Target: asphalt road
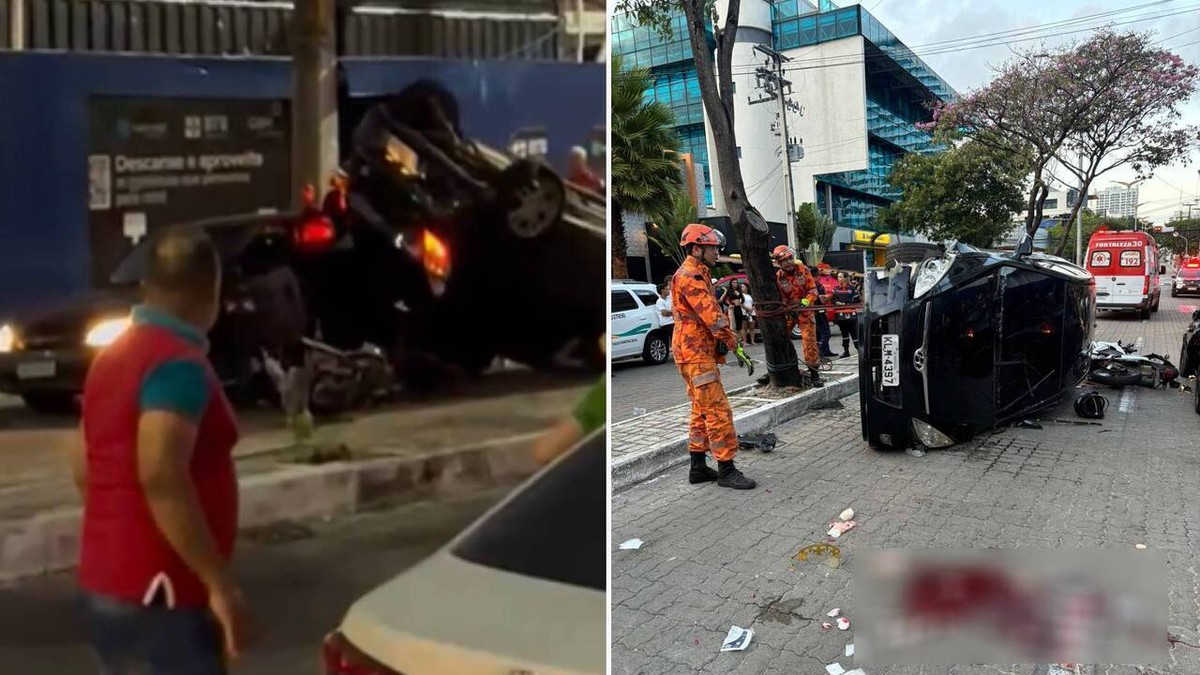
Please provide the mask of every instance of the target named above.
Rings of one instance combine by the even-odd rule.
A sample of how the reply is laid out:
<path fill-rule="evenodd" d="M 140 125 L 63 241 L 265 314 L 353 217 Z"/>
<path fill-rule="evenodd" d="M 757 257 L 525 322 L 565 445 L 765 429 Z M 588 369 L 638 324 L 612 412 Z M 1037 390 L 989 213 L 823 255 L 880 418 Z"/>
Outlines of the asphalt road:
<path fill-rule="evenodd" d="M 447 542 L 508 492 L 506 487 L 459 500 L 419 504 L 328 521 L 285 525 L 241 538 L 235 560 L 235 575 L 244 588 L 253 616 L 261 632 L 260 642 L 233 672 L 238 675 L 297 675 L 319 672 L 320 643 L 326 632 L 336 627 L 354 599 L 423 559 Z M 23 581 L 0 592 L 0 672 L 74 675 L 95 672 L 74 604 L 74 577 L 67 573 Z"/>

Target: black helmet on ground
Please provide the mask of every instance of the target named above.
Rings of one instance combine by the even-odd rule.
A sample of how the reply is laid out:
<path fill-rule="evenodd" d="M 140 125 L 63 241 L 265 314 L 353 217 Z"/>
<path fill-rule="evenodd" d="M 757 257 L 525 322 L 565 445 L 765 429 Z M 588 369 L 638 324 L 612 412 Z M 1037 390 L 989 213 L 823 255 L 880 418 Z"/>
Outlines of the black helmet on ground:
<path fill-rule="evenodd" d="M 1108 399 L 1095 391 L 1090 391 L 1081 395 L 1075 400 L 1074 407 L 1076 414 L 1081 417 L 1089 419 L 1100 419 L 1104 417 L 1106 409 L 1109 405 Z"/>

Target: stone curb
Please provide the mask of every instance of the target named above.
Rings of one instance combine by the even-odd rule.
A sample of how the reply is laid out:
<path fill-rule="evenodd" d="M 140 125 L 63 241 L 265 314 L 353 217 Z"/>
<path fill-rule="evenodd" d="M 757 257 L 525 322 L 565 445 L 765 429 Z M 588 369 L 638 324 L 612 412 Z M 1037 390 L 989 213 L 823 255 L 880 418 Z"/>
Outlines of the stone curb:
<path fill-rule="evenodd" d="M 816 405 L 838 400 L 857 391 L 858 387 L 858 374 L 853 374 L 828 382 L 825 387 L 807 390 L 796 396 L 785 399 L 742 413 L 734 418 L 736 429 L 739 434 L 762 432 L 794 419 Z M 646 480 L 667 469 L 687 462 L 687 437 L 685 433 L 649 449 L 617 459 L 611 464 L 612 488 L 614 492 L 625 489 Z M 731 396 L 752 389 L 752 386 L 732 390 L 726 394 Z"/>
<path fill-rule="evenodd" d="M 279 470 L 240 479 L 239 529 L 245 530 L 280 522 L 345 515 L 370 508 L 473 492 L 523 480 L 539 470 L 528 449 L 537 434 L 525 434 L 486 443 L 450 448 L 418 456 L 372 458 L 353 462 L 337 462 L 316 466 L 281 464 Z M 23 519 L 0 522 L 0 582 L 9 582 L 24 577 L 68 569 L 77 563 L 82 508 L 64 507 Z"/>

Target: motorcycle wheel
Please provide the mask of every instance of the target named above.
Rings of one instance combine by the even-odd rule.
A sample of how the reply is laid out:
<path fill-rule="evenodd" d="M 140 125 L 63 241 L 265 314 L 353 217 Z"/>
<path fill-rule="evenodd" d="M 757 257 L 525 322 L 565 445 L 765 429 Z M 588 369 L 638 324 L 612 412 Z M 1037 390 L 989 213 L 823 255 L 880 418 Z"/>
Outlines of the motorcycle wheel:
<path fill-rule="evenodd" d="M 1094 368 L 1090 371 L 1087 379 L 1093 383 L 1117 387 L 1140 384 L 1143 376 L 1136 370 L 1117 363 L 1110 363 L 1103 366 Z"/>

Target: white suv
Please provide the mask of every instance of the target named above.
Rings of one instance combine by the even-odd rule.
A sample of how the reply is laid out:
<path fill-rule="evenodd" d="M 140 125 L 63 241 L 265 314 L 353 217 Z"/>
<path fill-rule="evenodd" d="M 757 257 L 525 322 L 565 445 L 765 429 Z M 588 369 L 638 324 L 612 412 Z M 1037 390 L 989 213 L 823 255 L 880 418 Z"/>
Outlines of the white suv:
<path fill-rule="evenodd" d="M 656 303 L 660 297 L 653 284 L 633 281 L 613 281 L 611 285 L 611 339 L 610 358 L 615 360 L 640 356 L 650 364 L 662 364 L 670 358 L 670 346 L 667 331 L 663 330 Z"/>

